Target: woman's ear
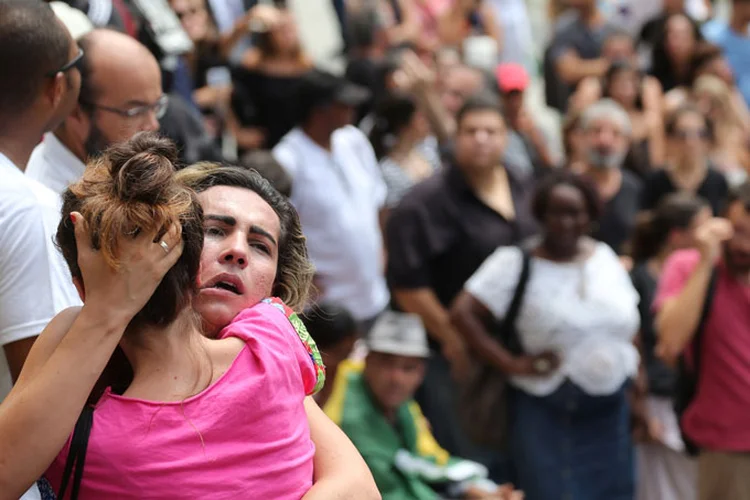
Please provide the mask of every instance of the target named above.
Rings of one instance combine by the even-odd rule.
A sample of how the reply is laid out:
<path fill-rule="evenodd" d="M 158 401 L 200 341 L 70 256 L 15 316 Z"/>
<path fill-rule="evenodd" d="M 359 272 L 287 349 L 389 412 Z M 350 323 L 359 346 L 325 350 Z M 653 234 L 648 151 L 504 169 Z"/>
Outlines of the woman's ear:
<path fill-rule="evenodd" d="M 82 302 L 85 302 L 85 288 L 83 282 L 80 278 L 76 277 L 73 277 L 72 280 L 75 287 Z"/>
<path fill-rule="evenodd" d="M 86 142 L 90 132 L 91 124 L 91 117 L 88 112 L 84 109 L 80 103 L 79 103 L 68 116 L 65 122 L 68 129 L 72 132 L 76 139 L 82 143 Z"/>

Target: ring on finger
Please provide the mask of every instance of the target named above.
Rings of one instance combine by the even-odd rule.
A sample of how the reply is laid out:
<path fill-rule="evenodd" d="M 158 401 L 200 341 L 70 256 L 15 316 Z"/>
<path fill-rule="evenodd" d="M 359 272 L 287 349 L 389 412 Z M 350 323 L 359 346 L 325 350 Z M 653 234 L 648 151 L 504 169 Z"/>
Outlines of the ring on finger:
<path fill-rule="evenodd" d="M 534 368 L 536 372 L 541 374 L 545 374 L 551 371 L 552 366 L 550 361 L 546 359 L 538 359 L 534 361 Z"/>
<path fill-rule="evenodd" d="M 168 244 L 163 240 L 159 242 L 159 244 L 161 247 L 165 252 L 165 253 L 169 253 L 170 249 Z"/>

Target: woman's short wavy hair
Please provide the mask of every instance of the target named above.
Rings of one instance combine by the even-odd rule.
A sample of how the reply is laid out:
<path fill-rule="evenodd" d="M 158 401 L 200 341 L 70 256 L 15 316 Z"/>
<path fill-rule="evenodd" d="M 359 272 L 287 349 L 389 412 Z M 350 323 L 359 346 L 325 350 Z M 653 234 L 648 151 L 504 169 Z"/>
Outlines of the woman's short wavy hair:
<path fill-rule="evenodd" d="M 216 186 L 225 186 L 245 188 L 252 191 L 262 198 L 274 211 L 280 219 L 280 235 L 277 271 L 272 291 L 273 295 L 280 298 L 293 310 L 301 312 L 307 303 L 312 285 L 314 268 L 308 257 L 306 241 L 297 212 L 288 199 L 281 194 L 255 170 L 206 162 L 201 162 L 188 167 L 178 172 L 176 176 L 178 181 L 199 193 Z"/>

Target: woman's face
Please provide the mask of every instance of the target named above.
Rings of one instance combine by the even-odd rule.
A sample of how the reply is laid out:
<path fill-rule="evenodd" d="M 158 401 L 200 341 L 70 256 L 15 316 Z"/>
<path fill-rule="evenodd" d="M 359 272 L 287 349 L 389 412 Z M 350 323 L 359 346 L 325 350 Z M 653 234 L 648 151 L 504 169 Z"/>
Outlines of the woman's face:
<path fill-rule="evenodd" d="M 273 46 L 278 54 L 288 54 L 297 52 L 300 48 L 300 42 L 296 24 L 291 13 L 285 10 L 280 12 L 279 22 L 272 29 L 270 34 Z"/>
<path fill-rule="evenodd" d="M 201 317 L 208 335 L 214 336 L 240 312 L 272 294 L 277 270 L 280 235 L 280 219 L 270 205 L 254 192 L 246 188 L 225 186 L 215 186 L 197 194 L 204 212 L 205 236 L 198 281 L 199 293 L 194 305 Z"/>
<path fill-rule="evenodd" d="M 180 20 L 183 28 L 193 42 L 201 41 L 207 38 L 209 26 L 209 17 L 204 0 L 172 0 L 171 3 L 172 8 Z"/>
<path fill-rule="evenodd" d="M 410 122 L 407 126 L 407 130 L 414 135 L 417 140 L 426 139 L 430 133 L 430 126 L 428 121 L 425 115 L 421 111 L 417 110 L 414 113 Z"/>
<path fill-rule="evenodd" d="M 709 149 L 709 132 L 705 118 L 701 115 L 695 112 L 684 113 L 678 118 L 672 135 L 670 139 L 673 143 L 673 151 L 675 151 L 679 159 L 683 161 L 692 161 L 697 158 L 703 158 L 707 156 Z"/>
<path fill-rule="evenodd" d="M 546 236 L 546 244 L 553 253 L 560 255 L 571 255 L 576 251 L 579 239 L 588 232 L 591 220 L 584 195 L 578 188 L 569 184 L 558 184 L 550 192 L 543 223 Z"/>
<path fill-rule="evenodd" d="M 691 57 L 695 47 L 696 42 L 694 30 L 691 22 L 683 15 L 677 15 L 670 18 L 665 27 L 666 31 L 665 47 L 668 55 L 675 61 L 686 61 Z"/>
<path fill-rule="evenodd" d="M 609 95 L 622 106 L 627 109 L 633 108 L 636 102 L 638 95 L 639 78 L 637 73 L 633 70 L 627 69 L 618 72 L 614 74 L 609 83 Z"/>

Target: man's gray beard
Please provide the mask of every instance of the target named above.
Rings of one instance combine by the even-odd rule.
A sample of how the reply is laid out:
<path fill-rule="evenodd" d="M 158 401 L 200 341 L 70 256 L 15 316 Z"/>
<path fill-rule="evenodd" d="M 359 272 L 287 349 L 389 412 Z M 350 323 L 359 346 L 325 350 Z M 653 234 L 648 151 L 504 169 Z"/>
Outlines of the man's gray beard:
<path fill-rule="evenodd" d="M 593 149 L 588 151 L 587 158 L 588 156 L 588 162 L 592 167 L 600 169 L 609 169 L 620 168 L 628 152 L 613 153 L 603 154 Z"/>

